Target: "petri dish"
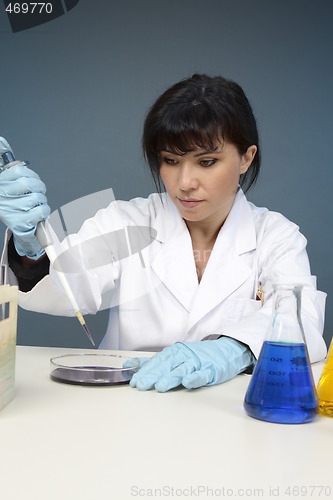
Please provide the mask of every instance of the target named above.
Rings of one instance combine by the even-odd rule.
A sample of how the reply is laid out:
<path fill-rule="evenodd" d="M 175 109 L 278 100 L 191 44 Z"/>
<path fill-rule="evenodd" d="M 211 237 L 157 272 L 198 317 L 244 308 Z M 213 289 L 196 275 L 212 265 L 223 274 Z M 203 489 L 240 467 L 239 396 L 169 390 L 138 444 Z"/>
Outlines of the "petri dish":
<path fill-rule="evenodd" d="M 133 375 L 139 369 L 139 361 L 129 357 L 120 355 L 106 354 L 95 353 L 95 354 L 81 353 L 83 354 L 67 354 L 51 358 L 50 361 L 50 376 L 53 381 L 69 384 L 91 386 L 109 386 L 129 383 Z M 135 365 L 130 368 L 123 367 L 124 363 L 130 359 Z"/>

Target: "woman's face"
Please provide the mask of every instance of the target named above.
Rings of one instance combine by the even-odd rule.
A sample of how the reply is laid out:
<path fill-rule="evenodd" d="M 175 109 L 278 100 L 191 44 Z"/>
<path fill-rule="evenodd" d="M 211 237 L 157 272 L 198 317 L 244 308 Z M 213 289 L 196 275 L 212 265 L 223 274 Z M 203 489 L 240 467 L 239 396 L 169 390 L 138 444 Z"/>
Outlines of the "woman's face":
<path fill-rule="evenodd" d="M 167 151 L 160 151 L 160 175 L 167 192 L 185 221 L 190 222 L 196 222 L 205 221 L 206 223 L 223 224 L 231 208 L 238 189 L 240 174 L 245 173 L 251 164 L 257 150 L 255 145 L 249 147 L 244 155 L 240 155 L 235 145 L 225 142 L 218 145 L 215 151 L 207 151 L 199 149 L 183 154 Z"/>

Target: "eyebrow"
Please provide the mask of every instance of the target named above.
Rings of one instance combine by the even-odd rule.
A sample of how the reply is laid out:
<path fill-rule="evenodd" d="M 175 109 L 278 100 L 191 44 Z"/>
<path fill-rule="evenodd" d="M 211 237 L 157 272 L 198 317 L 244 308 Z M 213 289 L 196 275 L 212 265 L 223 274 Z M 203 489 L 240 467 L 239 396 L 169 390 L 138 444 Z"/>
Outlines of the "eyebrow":
<path fill-rule="evenodd" d="M 218 151 L 216 150 L 208 150 L 195 154 L 194 157 L 196 157 L 203 156 L 209 154 L 219 154 L 223 153 L 223 150 Z M 172 151 L 165 149 L 167 150 L 162 150 L 161 153 L 166 153 L 178 156 L 182 156 L 186 154 L 187 153 L 178 153 L 174 151 Z"/>
<path fill-rule="evenodd" d="M 223 152 L 221 149 L 220 151 L 214 150 L 209 150 L 211 151 L 206 151 L 193 155 L 196 157 L 203 156 L 207 154 L 219 154 Z"/>

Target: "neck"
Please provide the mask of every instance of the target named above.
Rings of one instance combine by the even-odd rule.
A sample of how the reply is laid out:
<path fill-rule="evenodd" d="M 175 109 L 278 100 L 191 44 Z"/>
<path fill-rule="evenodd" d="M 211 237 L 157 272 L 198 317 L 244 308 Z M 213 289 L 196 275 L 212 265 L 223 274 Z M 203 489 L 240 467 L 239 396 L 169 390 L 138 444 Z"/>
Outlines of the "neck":
<path fill-rule="evenodd" d="M 214 243 L 219 232 L 222 226 L 224 221 L 216 225 L 211 224 L 206 221 L 195 222 L 191 221 L 185 221 L 185 222 L 189 231 L 192 241 L 194 241 L 202 244 L 206 243 L 207 244 Z"/>

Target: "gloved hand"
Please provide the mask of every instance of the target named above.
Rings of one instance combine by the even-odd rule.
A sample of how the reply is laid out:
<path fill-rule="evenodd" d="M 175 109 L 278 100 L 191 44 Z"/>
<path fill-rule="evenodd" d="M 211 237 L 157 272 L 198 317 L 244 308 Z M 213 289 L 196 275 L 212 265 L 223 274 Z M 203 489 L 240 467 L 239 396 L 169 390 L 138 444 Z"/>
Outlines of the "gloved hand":
<path fill-rule="evenodd" d="M 14 243 L 17 253 L 22 256 L 24 255 L 35 261 L 43 255 L 44 251 L 39 244 L 35 234 L 37 223 L 46 218 L 50 213 L 50 208 L 47 203 L 45 185 L 34 171 L 26 167 L 24 162 L 18 162 L 18 163 L 4 170 L 0 175 L 0 220 L 13 231 Z M 1 138 L 0 143 L 0 156 L 7 151 L 12 151 L 7 141 Z M 1 162 L 0 167 L 3 166 L 3 162 Z"/>
<path fill-rule="evenodd" d="M 180 385 L 189 389 L 218 384 L 226 381 L 234 377 L 255 363 L 255 358 L 248 347 L 234 339 L 227 337 L 223 337 L 219 339 L 186 343 L 178 342 L 165 348 L 151 358 L 137 358 L 140 362 L 140 370 L 132 376 L 130 385 L 140 390 L 148 390 L 154 388 L 159 392 L 165 392 Z M 128 360 L 125 365 L 130 368 L 130 364 Z"/>

